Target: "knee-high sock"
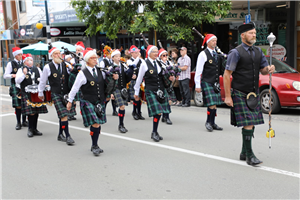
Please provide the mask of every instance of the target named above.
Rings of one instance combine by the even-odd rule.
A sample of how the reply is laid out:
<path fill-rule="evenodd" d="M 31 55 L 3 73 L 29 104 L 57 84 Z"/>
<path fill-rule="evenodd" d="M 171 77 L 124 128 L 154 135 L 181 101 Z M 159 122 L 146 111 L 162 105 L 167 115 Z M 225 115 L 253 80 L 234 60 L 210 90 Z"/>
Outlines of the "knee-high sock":
<path fill-rule="evenodd" d="M 95 146 L 99 145 L 98 144 L 98 140 L 101 129 L 101 125 L 99 128 L 97 128 L 90 126 L 90 133 L 92 141 L 92 145 Z"/>
<path fill-rule="evenodd" d="M 140 114 L 141 114 L 141 107 L 142 101 L 140 100 L 138 101 L 137 102 L 137 113 Z"/>
<path fill-rule="evenodd" d="M 119 119 L 119 125 L 124 125 L 123 120 L 124 122 L 125 110 L 120 110 L 119 108 L 119 115 L 118 113 Z"/>
<path fill-rule="evenodd" d="M 57 135 L 63 134 L 62 124 L 61 123 L 61 119 L 59 119 L 59 134 Z"/>
<path fill-rule="evenodd" d="M 153 132 L 157 132 L 159 121 L 161 117 L 161 115 L 154 115 L 153 118 Z"/>
<path fill-rule="evenodd" d="M 70 136 L 68 126 L 68 121 L 61 121 L 61 123 L 62 131 L 63 129 L 66 135 L 66 137 L 69 137 Z"/>
<path fill-rule="evenodd" d="M 26 115 L 22 114 L 22 122 L 25 122 L 26 120 Z"/>
<path fill-rule="evenodd" d="M 245 148 L 246 152 L 246 156 L 249 157 L 253 155 L 254 155 L 252 149 L 252 138 L 254 130 L 255 129 L 248 130 L 243 128 L 242 131 L 243 137 L 243 141 Z"/>
<path fill-rule="evenodd" d="M 21 109 L 15 108 L 15 112 L 18 125 L 19 124 L 21 123 Z"/>
<path fill-rule="evenodd" d="M 34 117 L 35 119 L 34 115 L 28 115 L 28 129 L 33 130 L 34 128 L 34 119 L 35 121 Z"/>
<path fill-rule="evenodd" d="M 133 101 L 133 112 L 137 112 L 138 101 L 134 100 Z"/>
<path fill-rule="evenodd" d="M 33 114 L 34 120 L 34 124 L 32 128 L 35 130 L 37 130 L 37 126 L 39 114 L 35 114 L 34 116 Z"/>
<path fill-rule="evenodd" d="M 111 100 L 111 101 L 113 112 L 116 112 L 116 109 L 115 100 Z"/>
<path fill-rule="evenodd" d="M 212 123 L 212 119 L 211 121 L 212 118 L 212 114 L 213 116 L 214 109 L 209 109 L 211 108 L 207 107 L 207 121 L 206 122 Z"/>
<path fill-rule="evenodd" d="M 212 109 L 211 118 L 211 125 L 214 125 L 215 123 L 215 118 L 217 114 L 216 113 L 217 109 Z"/>

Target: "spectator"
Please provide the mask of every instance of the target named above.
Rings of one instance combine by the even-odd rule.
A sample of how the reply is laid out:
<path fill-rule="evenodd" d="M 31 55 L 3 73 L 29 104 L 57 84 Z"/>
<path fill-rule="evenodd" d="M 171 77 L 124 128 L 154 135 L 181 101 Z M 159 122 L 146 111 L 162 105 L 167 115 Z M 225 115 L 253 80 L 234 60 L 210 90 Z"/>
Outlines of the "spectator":
<path fill-rule="evenodd" d="M 182 104 L 177 105 L 179 106 L 186 107 L 190 107 L 190 103 L 191 97 L 189 86 L 190 78 L 191 64 L 191 60 L 189 56 L 187 54 L 187 48 L 185 47 L 181 47 L 180 50 L 181 57 L 178 60 L 179 67 L 181 70 L 180 76 L 179 79 L 179 86 L 180 90 L 183 100 L 182 99 Z"/>

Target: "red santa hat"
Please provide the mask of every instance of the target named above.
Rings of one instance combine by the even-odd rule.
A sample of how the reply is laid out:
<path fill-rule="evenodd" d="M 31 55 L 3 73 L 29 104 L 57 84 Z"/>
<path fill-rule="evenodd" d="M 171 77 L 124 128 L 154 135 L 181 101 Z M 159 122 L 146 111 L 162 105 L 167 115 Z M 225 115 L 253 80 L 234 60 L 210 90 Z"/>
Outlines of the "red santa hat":
<path fill-rule="evenodd" d="M 59 51 L 60 53 L 60 50 L 58 48 L 55 47 L 51 48 L 48 52 L 50 57 L 52 57 L 52 55 L 55 51 Z"/>
<path fill-rule="evenodd" d="M 169 53 L 163 48 L 161 48 L 158 53 L 159 58 L 163 53 Z"/>
<path fill-rule="evenodd" d="M 111 55 L 111 57 L 112 57 L 118 54 L 121 55 L 120 51 L 117 49 L 113 51 Z"/>
<path fill-rule="evenodd" d="M 97 57 L 97 55 L 95 51 L 91 48 L 87 47 L 89 48 L 86 48 L 83 52 L 83 57 L 84 61 L 88 62 L 89 58 L 93 56 L 93 55 Z"/>
<path fill-rule="evenodd" d="M 33 61 L 33 58 L 31 54 L 29 53 L 27 54 L 23 54 L 22 57 L 24 63 L 27 59 L 31 58 Z"/>
<path fill-rule="evenodd" d="M 19 54 L 23 54 L 23 51 L 18 47 L 13 47 L 12 49 L 13 53 L 12 51 L 14 57 Z"/>
<path fill-rule="evenodd" d="M 212 39 L 217 38 L 214 34 L 207 34 L 204 39 L 203 41 L 202 48 L 204 48 L 205 43 L 207 43 L 212 40 Z"/>
<path fill-rule="evenodd" d="M 138 52 L 140 52 L 140 50 L 134 45 L 132 45 L 129 50 L 129 53 Z"/>
<path fill-rule="evenodd" d="M 82 41 L 78 41 L 75 45 L 76 48 L 79 47 L 83 50 L 85 50 L 85 47 Z"/>
<path fill-rule="evenodd" d="M 155 49 L 156 48 L 157 50 L 157 47 L 153 45 L 149 45 L 147 48 L 146 53 L 146 58 L 150 55 L 151 51 Z"/>

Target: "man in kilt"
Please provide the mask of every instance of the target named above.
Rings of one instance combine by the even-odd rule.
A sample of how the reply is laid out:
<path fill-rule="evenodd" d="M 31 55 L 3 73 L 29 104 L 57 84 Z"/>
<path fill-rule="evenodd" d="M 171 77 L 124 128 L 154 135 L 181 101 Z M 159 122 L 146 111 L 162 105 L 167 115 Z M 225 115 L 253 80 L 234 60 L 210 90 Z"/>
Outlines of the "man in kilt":
<path fill-rule="evenodd" d="M 117 49 L 112 52 L 111 56 L 115 66 L 118 66 L 119 70 L 118 74 L 119 74 L 118 80 L 117 80 L 116 84 L 116 88 L 113 94 L 116 104 L 119 108 L 119 114 L 118 112 L 119 120 L 119 124 L 118 129 L 121 133 L 125 133 L 128 131 L 125 127 L 124 124 L 125 110 L 125 106 L 128 106 L 128 100 L 127 102 L 128 96 L 128 92 L 126 88 L 126 84 L 131 80 L 133 73 L 133 69 L 132 71 L 133 66 L 129 66 L 128 70 L 126 65 L 126 68 L 121 61 L 120 63 L 121 54 L 120 51 Z"/>
<path fill-rule="evenodd" d="M 27 127 L 28 125 L 27 121 L 26 120 L 26 115 L 22 115 L 22 121 L 23 123 L 21 125 L 21 104 L 20 87 L 19 85 L 15 83 L 15 80 L 16 74 L 19 68 L 23 65 L 22 61 L 22 57 L 23 51 L 18 47 L 13 47 L 12 49 L 12 53 L 14 57 L 14 60 L 13 60 L 7 64 L 4 75 L 3 74 L 4 79 L 11 79 L 11 85 L 9 89 L 9 93 L 12 98 L 12 107 L 14 107 L 17 121 L 17 124 L 15 128 L 16 130 L 20 130 L 22 126 Z"/>
<path fill-rule="evenodd" d="M 202 49 L 205 43 L 207 44 L 207 48 L 205 50 L 201 51 L 198 57 L 197 62 L 196 71 L 194 79 L 195 83 L 195 92 L 200 93 L 202 89 L 204 104 L 204 106 L 207 106 L 207 119 L 205 125 L 206 129 L 210 132 L 214 130 L 224 130 L 215 123 L 215 118 L 217 115 L 217 105 L 221 105 L 222 103 L 219 84 L 219 77 L 222 73 L 222 57 L 217 54 L 215 49 L 217 42 L 217 37 L 212 34 L 207 34 L 204 39 Z"/>
<path fill-rule="evenodd" d="M 146 60 L 142 62 L 139 71 L 138 77 L 136 83 L 134 87 L 135 91 L 135 101 L 139 101 L 140 84 L 142 83 L 143 79 L 145 79 L 145 93 L 147 104 L 149 117 L 153 117 L 153 128 L 152 132 L 151 137 L 156 143 L 163 139 L 157 131 L 160 118 L 162 113 L 169 113 L 171 112 L 168 106 L 168 95 L 164 85 L 163 74 L 162 68 L 158 65 L 156 60 L 158 56 L 158 48 L 153 45 L 148 45 L 146 52 Z M 174 78 L 174 76 L 168 78 L 172 81 Z"/>
<path fill-rule="evenodd" d="M 53 102 L 56 109 L 59 120 L 59 128 L 58 141 L 66 142 L 66 144 L 71 145 L 75 143 L 71 137 L 69 133 L 68 122 L 68 115 L 74 115 L 74 113 L 70 112 L 66 109 L 66 104 L 64 96 L 69 93 L 70 90 L 68 85 L 70 69 L 66 67 L 65 61 L 63 63 L 60 54 L 60 50 L 55 47 L 49 50 L 49 55 L 53 60 L 49 64 L 45 65 L 40 81 L 38 88 L 39 93 L 38 95 L 40 99 L 44 100 L 43 92 L 48 80 L 51 88 L 51 97 Z M 66 137 L 62 134 L 64 130 Z"/>
<path fill-rule="evenodd" d="M 105 104 L 105 96 L 106 98 L 105 89 L 105 81 L 106 77 L 104 72 L 101 72 L 99 68 L 96 67 L 97 63 L 97 55 L 94 51 L 87 48 L 84 52 L 84 59 L 86 62 L 86 67 L 78 73 L 74 84 L 69 94 L 67 109 L 70 110 L 75 96 L 77 92 L 81 89 L 82 95 L 82 99 L 80 99 L 80 106 L 82 114 L 84 126 L 86 127 L 90 126 L 90 133 L 92 141 L 92 145 L 91 150 L 94 155 L 98 155 L 104 151 L 98 146 L 98 139 L 100 134 L 101 128 L 101 124 L 106 123 Z M 118 74 L 113 74 L 113 77 L 116 81 L 118 78 Z M 100 107 L 102 111 L 96 109 Z"/>
<path fill-rule="evenodd" d="M 113 66 L 113 61 L 111 59 L 112 48 L 107 45 L 106 45 L 103 50 L 103 53 L 104 57 L 102 61 L 101 61 L 99 65 L 101 66 L 98 66 L 102 69 L 107 69 L 111 66 Z M 115 100 L 112 99 L 111 102 L 113 111 L 112 115 L 114 116 L 118 116 L 118 112 L 116 110 L 116 104 Z M 106 107 L 109 101 L 110 100 L 106 101 L 105 106 Z"/>
<path fill-rule="evenodd" d="M 256 39 L 255 23 L 252 22 L 240 25 L 238 29 L 243 43 L 230 51 L 228 57 L 224 74 L 225 102 L 227 105 L 231 107 L 231 124 L 238 127 L 242 127 L 242 137 L 243 139 L 242 150 L 240 154 L 240 160 L 246 160 L 247 164 L 254 166 L 262 163 L 254 154 L 252 148 L 252 137 L 254 137 L 254 133 L 255 125 L 263 124 L 264 123 L 259 100 L 259 73 L 266 75 L 269 73 L 273 73 L 275 69 L 274 65 L 269 66 L 269 65 L 262 51 L 259 47 L 254 46 Z M 231 81 L 232 92 L 230 86 L 230 77 L 232 74 L 232 83 Z M 253 98 L 249 99 L 247 99 L 252 96 Z"/>
<path fill-rule="evenodd" d="M 32 85 L 34 80 L 34 82 L 35 84 L 39 82 L 40 76 L 43 73 L 40 69 L 35 66 L 33 66 L 33 59 L 31 54 L 23 54 L 23 61 L 24 65 L 23 67 L 18 69 L 18 71 L 16 75 L 16 83 L 21 85 L 21 90 L 22 96 L 21 100 L 22 114 L 28 116 L 28 122 L 29 120 L 27 136 L 29 137 L 33 137 L 35 135 L 39 136 L 43 134 L 39 131 L 37 129 L 38 118 L 40 113 L 48 113 L 46 106 L 42 102 L 39 106 L 35 104 L 29 104 L 30 99 L 29 99 L 28 95 L 25 90 L 26 86 L 31 85 Z M 32 79 L 33 77 L 35 79 L 33 80 Z"/>
<path fill-rule="evenodd" d="M 128 66 L 133 66 L 134 70 L 132 78 L 129 85 L 130 99 L 133 100 L 133 110 L 132 115 L 135 120 L 140 120 L 138 119 L 144 120 L 146 119 L 142 116 L 141 107 L 142 103 L 141 99 L 138 101 L 137 102 L 134 98 L 134 86 L 136 82 L 137 77 L 139 70 L 140 67 L 142 63 L 142 59 L 139 56 L 139 54 L 140 50 L 134 45 L 132 45 L 129 50 L 129 54 L 130 53 L 132 57 L 127 61 Z M 141 92 L 140 93 L 141 95 Z"/>

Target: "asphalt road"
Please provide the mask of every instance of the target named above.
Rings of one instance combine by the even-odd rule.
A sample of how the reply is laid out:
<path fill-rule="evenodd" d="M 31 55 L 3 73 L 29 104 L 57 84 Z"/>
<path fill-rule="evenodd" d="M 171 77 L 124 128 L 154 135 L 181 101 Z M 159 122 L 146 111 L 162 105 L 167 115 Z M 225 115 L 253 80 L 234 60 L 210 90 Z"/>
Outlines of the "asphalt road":
<path fill-rule="evenodd" d="M 68 146 L 64 143 L 56 140 L 58 132 L 58 119 L 54 106 L 48 106 L 49 113 L 40 115 L 38 126 L 43 135 L 31 138 L 27 138 L 27 129 L 15 130 L 16 122 L 7 87 L 1 86 L 0 97 L 1 101 L 2 169 L 2 199 L 213 199 L 299 199 L 299 130 L 300 114 L 298 109 L 283 109 L 281 113 L 272 116 L 272 126 L 276 133 L 276 137 L 272 139 L 272 148 L 269 150 L 268 139 L 265 135 L 268 128 L 268 116 L 264 114 L 265 124 L 256 126 L 253 148 L 256 155 L 264 163 L 257 167 L 248 166 L 245 162 L 238 160 L 242 142 L 241 129 L 232 127 L 229 122 L 229 109 L 224 106 L 218 108 L 216 122 L 219 126 L 224 127 L 223 131 L 207 132 L 204 126 L 206 119 L 206 109 L 193 106 L 188 108 L 173 107 L 170 115 L 173 125 L 167 125 L 160 122 L 158 131 L 165 139 L 157 144 L 151 140 L 150 135 L 152 128 L 152 118 L 148 117 L 146 105 L 142 104 L 142 111 L 147 120 L 141 121 L 136 121 L 131 117 L 132 105 L 126 107 L 125 126 L 129 131 L 124 135 L 117 131 L 118 118 L 111 115 L 111 104 L 108 105 L 107 116 L 108 122 L 102 126 L 102 131 L 99 141 L 99 145 L 105 152 L 96 158 L 90 151 L 91 141 L 88 128 L 84 128 L 80 114 L 76 116 L 77 120 L 70 122 L 70 132 L 76 143 L 74 146 Z M 76 112 L 79 113 L 79 105 Z"/>

